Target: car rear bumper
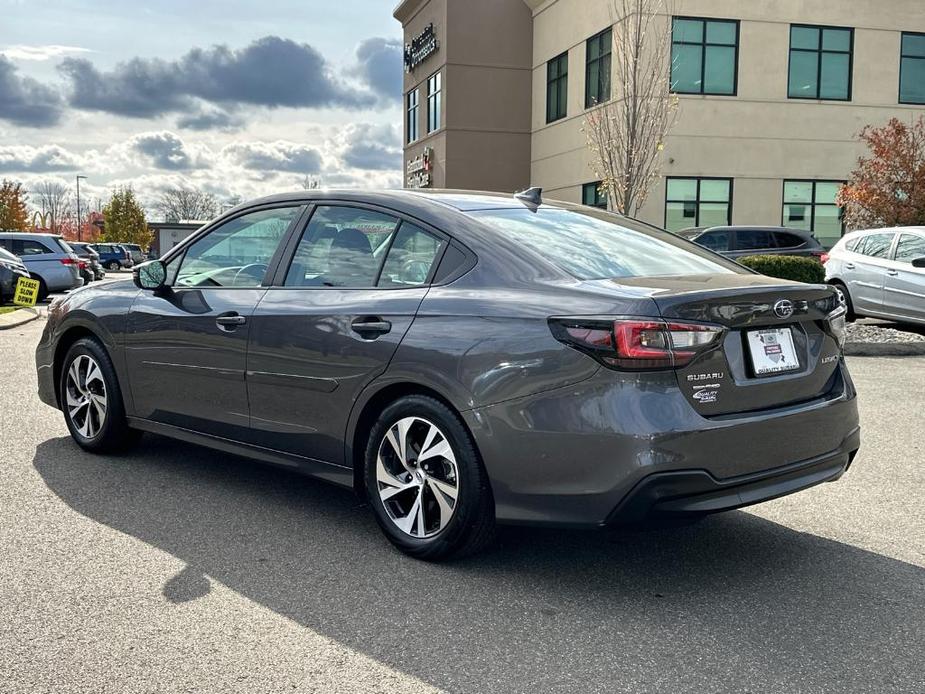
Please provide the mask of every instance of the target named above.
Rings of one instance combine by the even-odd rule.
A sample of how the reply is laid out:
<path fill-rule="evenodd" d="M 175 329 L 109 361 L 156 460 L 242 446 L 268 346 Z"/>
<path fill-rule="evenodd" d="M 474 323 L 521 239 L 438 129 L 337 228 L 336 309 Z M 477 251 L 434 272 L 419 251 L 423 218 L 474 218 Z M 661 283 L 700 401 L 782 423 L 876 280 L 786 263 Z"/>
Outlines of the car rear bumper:
<path fill-rule="evenodd" d="M 464 417 L 476 440 L 491 482 L 499 522 L 568 527 L 590 527 L 641 520 L 652 513 L 700 513 L 736 508 L 792 492 L 842 474 L 859 446 L 859 426 L 855 391 L 843 363 L 829 393 L 809 402 L 744 415 L 706 418 L 697 414 L 679 391 L 674 374 L 637 376 L 602 370 L 590 379 L 571 386 L 464 412 Z"/>

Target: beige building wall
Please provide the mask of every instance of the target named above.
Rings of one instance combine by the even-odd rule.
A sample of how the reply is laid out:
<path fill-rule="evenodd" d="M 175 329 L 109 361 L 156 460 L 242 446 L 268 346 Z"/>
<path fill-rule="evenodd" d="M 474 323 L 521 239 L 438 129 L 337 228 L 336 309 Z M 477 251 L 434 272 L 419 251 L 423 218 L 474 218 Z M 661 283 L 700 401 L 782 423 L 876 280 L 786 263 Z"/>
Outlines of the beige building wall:
<path fill-rule="evenodd" d="M 925 4 L 920 0 L 891 0 L 883 2 L 845 0 L 746 2 L 739 0 L 678 0 L 674 15 L 740 20 L 737 96 L 680 95 L 680 115 L 663 151 L 663 176 L 733 177 L 732 223 L 776 225 L 782 223 L 783 179 L 844 180 L 863 150 L 855 136 L 866 123 L 883 123 L 893 116 L 907 120 L 925 111 L 923 107 L 898 104 L 901 31 L 925 32 Z M 612 23 L 608 0 L 525 0 L 534 12 L 531 184 L 543 186 L 548 196 L 580 202 L 582 184 L 595 180 L 583 134 L 585 41 Z M 787 98 L 790 22 L 854 27 L 852 100 L 848 102 L 795 100 Z M 546 62 L 567 49 L 569 53 L 568 108 L 566 119 L 546 125 Z M 660 179 L 638 216 L 659 226 L 664 223 L 665 185 Z"/>

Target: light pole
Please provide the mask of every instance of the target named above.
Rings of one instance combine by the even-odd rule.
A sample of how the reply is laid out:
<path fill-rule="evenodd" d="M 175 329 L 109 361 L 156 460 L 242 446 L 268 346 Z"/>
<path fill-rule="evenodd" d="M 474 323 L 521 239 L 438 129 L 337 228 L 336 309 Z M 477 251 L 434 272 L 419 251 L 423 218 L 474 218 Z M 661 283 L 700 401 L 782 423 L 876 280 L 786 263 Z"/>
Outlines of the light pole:
<path fill-rule="evenodd" d="M 78 241 L 82 241 L 81 223 L 80 210 L 80 190 L 79 183 L 81 179 L 86 179 L 87 177 L 83 175 L 76 175 L 76 193 L 77 215 L 77 231 Z"/>

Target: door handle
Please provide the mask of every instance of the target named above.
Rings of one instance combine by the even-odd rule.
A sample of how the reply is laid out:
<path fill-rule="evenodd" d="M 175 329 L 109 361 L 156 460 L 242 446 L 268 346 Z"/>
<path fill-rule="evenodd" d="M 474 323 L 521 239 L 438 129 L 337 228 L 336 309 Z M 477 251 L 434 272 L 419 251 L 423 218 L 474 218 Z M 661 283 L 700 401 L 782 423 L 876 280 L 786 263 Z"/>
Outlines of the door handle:
<path fill-rule="evenodd" d="M 892 269 L 887 271 L 887 274 L 891 276 L 896 276 L 900 273 L 898 272 L 900 271 Z"/>
<path fill-rule="evenodd" d="M 227 312 L 216 317 L 215 321 L 218 327 L 223 330 L 233 330 L 235 327 L 246 324 L 246 317 L 238 314 L 235 312 Z"/>
<path fill-rule="evenodd" d="M 853 269 L 855 268 L 855 264 L 853 263 L 846 263 L 845 267 L 848 269 Z"/>
<path fill-rule="evenodd" d="M 371 340 L 377 336 L 390 332 L 392 326 L 391 322 L 375 317 L 369 318 L 361 318 L 354 320 L 351 324 L 352 330 L 365 338 L 372 336 Z"/>

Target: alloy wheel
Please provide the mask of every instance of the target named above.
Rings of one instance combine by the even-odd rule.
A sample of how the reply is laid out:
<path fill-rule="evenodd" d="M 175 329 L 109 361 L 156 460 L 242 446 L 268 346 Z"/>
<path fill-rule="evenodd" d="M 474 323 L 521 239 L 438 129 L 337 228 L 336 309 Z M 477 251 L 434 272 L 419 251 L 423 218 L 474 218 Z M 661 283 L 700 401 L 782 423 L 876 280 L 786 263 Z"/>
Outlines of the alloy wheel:
<path fill-rule="evenodd" d="M 400 419 L 389 428 L 379 445 L 376 462 L 377 487 L 381 501 L 391 521 L 399 530 L 412 537 L 421 539 L 434 536 L 446 528 L 456 510 L 459 488 L 459 478 L 456 457 L 450 442 L 442 431 L 433 423 L 423 418 L 411 416 Z"/>
<path fill-rule="evenodd" d="M 72 361 L 68 371 L 65 388 L 68 415 L 74 427 L 81 436 L 90 439 L 96 436 L 102 428 L 105 421 L 107 410 L 107 396 L 105 382 L 99 364 L 91 357 L 85 354 L 80 354 Z"/>

